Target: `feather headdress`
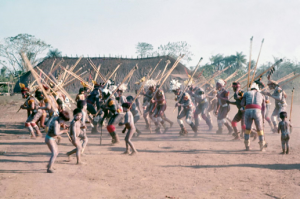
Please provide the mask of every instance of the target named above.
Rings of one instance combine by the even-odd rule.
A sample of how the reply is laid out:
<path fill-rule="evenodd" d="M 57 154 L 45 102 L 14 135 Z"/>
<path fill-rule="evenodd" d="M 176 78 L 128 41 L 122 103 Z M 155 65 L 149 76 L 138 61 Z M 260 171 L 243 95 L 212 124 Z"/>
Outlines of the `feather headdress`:
<path fill-rule="evenodd" d="M 178 80 L 172 79 L 170 82 L 170 89 L 171 91 L 176 90 L 180 88 L 181 84 Z"/>

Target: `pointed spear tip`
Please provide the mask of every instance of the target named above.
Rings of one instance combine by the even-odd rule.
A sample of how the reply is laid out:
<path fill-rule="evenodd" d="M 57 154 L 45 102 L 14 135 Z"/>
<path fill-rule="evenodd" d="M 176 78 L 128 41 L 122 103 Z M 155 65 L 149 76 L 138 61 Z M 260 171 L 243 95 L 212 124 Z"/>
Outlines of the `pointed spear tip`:
<path fill-rule="evenodd" d="M 264 42 L 264 38 L 263 37 L 262 44 Z"/>

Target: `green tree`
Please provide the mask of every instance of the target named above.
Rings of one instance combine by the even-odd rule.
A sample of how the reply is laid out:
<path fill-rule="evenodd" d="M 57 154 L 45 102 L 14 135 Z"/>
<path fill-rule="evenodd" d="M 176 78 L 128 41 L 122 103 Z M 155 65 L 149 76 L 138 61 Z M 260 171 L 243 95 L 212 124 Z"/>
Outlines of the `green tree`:
<path fill-rule="evenodd" d="M 222 69 L 224 65 L 224 56 L 221 54 L 216 54 L 218 55 L 213 55 L 208 59 L 211 61 L 211 65 L 215 66 L 215 70 L 222 70 Z"/>
<path fill-rule="evenodd" d="M 193 53 L 190 50 L 191 46 L 185 41 L 181 41 L 177 42 L 169 42 L 168 44 L 164 45 L 160 45 L 155 53 L 161 55 L 168 55 L 174 58 L 176 58 L 180 55 L 184 54 L 183 60 L 187 62 L 187 63 L 192 60 Z"/>
<path fill-rule="evenodd" d="M 0 63 L 2 66 L 6 66 L 8 68 L 13 68 L 16 73 L 19 69 L 23 72 L 27 72 L 29 70 L 28 69 L 23 61 L 21 57 L 22 52 L 26 53 L 29 59 L 33 65 L 35 65 L 40 61 L 42 60 L 44 51 L 51 47 L 50 45 L 32 35 L 26 34 L 18 34 L 17 36 L 13 37 L 9 37 L 4 39 L 3 44 L 0 45 Z"/>
<path fill-rule="evenodd" d="M 54 58 L 61 57 L 62 56 L 62 52 L 57 49 L 50 49 L 47 54 L 47 57 L 50 58 Z"/>
<path fill-rule="evenodd" d="M 148 56 L 146 55 L 151 55 L 151 54 L 153 50 L 153 46 L 151 44 L 143 42 L 139 42 L 136 46 L 136 53 L 143 58 L 144 57 Z"/>

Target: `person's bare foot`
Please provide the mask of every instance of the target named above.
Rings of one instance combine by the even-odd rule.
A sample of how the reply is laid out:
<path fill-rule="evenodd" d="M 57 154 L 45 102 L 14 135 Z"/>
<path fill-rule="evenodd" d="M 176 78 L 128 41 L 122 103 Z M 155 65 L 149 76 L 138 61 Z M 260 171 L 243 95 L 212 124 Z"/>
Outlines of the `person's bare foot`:
<path fill-rule="evenodd" d="M 84 162 L 77 162 L 76 165 L 86 165 L 86 163 Z"/>
<path fill-rule="evenodd" d="M 51 169 L 47 169 L 47 173 L 53 173 L 55 172 Z"/>
<path fill-rule="evenodd" d="M 66 153 L 66 154 L 68 158 L 68 160 L 66 160 L 66 162 L 70 162 L 71 160 L 71 155 L 68 153 Z"/>
<path fill-rule="evenodd" d="M 133 151 L 130 155 L 132 156 L 137 155 L 138 152 L 137 151 Z"/>
<path fill-rule="evenodd" d="M 125 154 L 125 155 L 130 153 L 128 152 L 130 151 L 126 151 L 122 153 Z"/>

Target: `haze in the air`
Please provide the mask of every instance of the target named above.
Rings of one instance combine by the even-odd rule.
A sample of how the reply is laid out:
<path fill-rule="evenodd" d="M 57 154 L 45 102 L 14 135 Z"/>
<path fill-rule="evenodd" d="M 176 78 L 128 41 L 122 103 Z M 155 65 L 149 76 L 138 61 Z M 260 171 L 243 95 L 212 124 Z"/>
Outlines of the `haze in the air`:
<path fill-rule="evenodd" d="M 194 54 L 193 59 L 188 65 L 195 65 L 200 57 L 204 57 L 204 62 L 208 62 L 210 55 L 220 53 L 226 55 L 234 54 L 238 51 L 242 51 L 249 57 L 249 38 L 254 35 L 253 50 L 253 59 L 256 59 L 261 41 L 265 37 L 265 41 L 261 56 L 260 63 L 273 61 L 273 57 L 284 57 L 294 60 L 299 59 L 300 51 L 300 27 L 299 13 L 300 1 L 296 0 L 285 1 L 279 0 L 253 0 L 249 1 L 231 0 L 212 0 L 208 1 L 200 0 L 120 0 L 89 0 L 85 1 L 75 0 L 53 0 L 49 1 L 33 0 L 0 0 L 0 38 L 14 36 L 20 33 L 28 33 L 41 39 L 62 51 L 63 55 L 81 55 L 98 56 L 109 55 L 136 56 L 135 47 L 138 42 L 146 42 L 152 44 L 155 49 L 160 45 L 170 42 L 185 41 L 192 46 L 191 50 Z"/>

